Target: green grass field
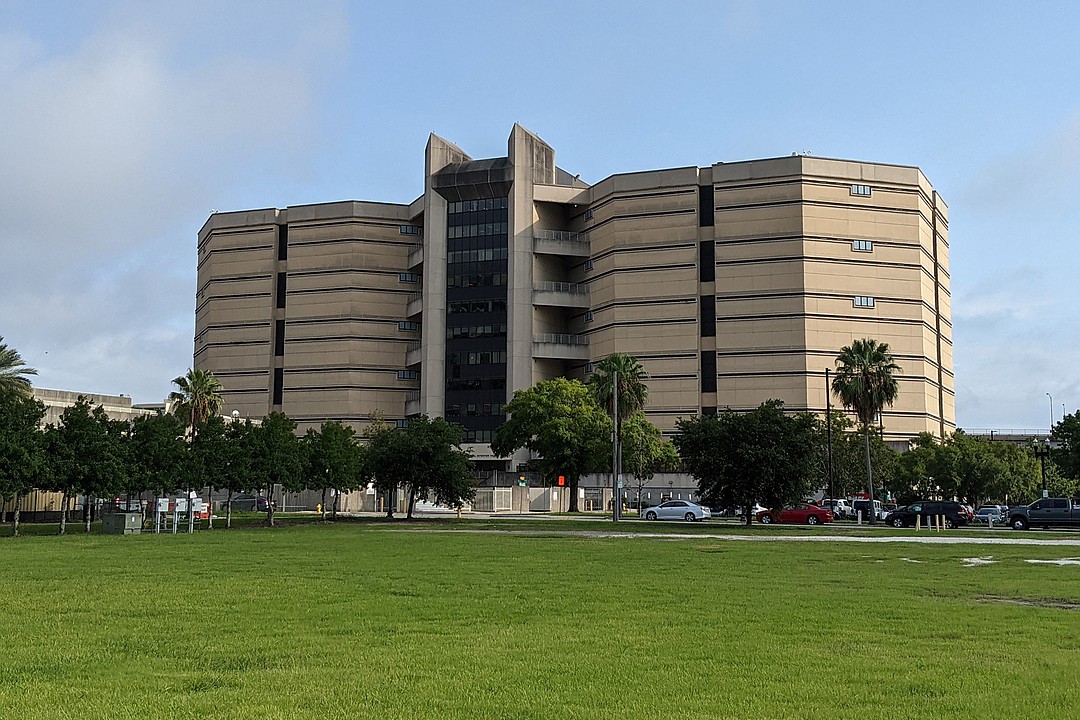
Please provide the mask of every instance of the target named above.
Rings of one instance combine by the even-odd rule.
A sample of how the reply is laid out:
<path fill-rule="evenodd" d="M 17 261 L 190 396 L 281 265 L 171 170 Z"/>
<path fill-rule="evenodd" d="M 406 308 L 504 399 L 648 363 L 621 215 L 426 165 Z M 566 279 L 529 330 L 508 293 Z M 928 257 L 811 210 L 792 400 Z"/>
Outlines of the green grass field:
<path fill-rule="evenodd" d="M 350 523 L 206 532 L 191 536 L 108 536 L 28 537 L 0 540 L 0 718 L 11 718 L 881 718 L 1006 717 L 1075 718 L 1080 704 L 1080 567 L 1025 562 L 1080 556 L 1080 548 L 842 543 L 758 543 L 703 539 L 566 537 L 547 532 L 579 529 L 573 520 L 533 524 L 537 536 L 406 531 L 484 526 L 470 523 Z M 989 556 L 995 563 L 965 568 L 963 558 Z"/>

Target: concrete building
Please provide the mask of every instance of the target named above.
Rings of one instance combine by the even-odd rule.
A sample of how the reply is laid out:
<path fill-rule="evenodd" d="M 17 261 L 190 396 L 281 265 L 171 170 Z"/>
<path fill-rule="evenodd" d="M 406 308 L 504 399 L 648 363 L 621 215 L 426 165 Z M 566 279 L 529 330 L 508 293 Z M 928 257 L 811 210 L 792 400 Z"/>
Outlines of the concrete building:
<path fill-rule="evenodd" d="M 770 398 L 781 398 L 789 409 L 825 412 L 825 374 L 841 347 L 862 336 L 888 343 L 901 368 L 899 401 L 882 415 L 885 438 L 900 441 L 926 430 L 939 436 L 955 429 L 948 259 L 948 209 L 919 168 L 801 156 L 617 174 L 590 185 L 557 166 L 553 148 L 515 124 L 504 157 L 475 160 L 455 145 L 432 134 L 426 149 L 423 194 L 408 203 L 342 202 L 212 214 L 199 233 L 194 367 L 213 372 L 224 386 L 225 408 L 252 418 L 281 408 L 305 428 L 333 418 L 362 428 L 376 411 L 399 423 L 420 412 L 463 424 L 478 457 L 497 469 L 506 467 L 487 447 L 513 392 L 555 376 L 585 379 L 593 363 L 614 352 L 633 353 L 650 373 L 648 417 L 669 433 L 679 417 L 753 407 Z"/>

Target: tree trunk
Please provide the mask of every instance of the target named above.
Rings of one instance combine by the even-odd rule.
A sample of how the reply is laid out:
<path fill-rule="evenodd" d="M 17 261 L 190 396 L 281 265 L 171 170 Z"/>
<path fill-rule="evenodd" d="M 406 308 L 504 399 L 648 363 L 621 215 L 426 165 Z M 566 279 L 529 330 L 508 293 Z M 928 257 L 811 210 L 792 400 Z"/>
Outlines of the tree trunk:
<path fill-rule="evenodd" d="M 67 491 L 65 489 L 62 494 L 59 534 L 64 536 L 66 533 L 66 528 L 68 511 L 69 499 Z"/>
<path fill-rule="evenodd" d="M 568 486 L 570 495 L 569 502 L 568 511 L 574 513 L 578 512 L 578 491 L 577 493 L 578 479 L 576 476 L 572 476 L 570 483 Z"/>
<path fill-rule="evenodd" d="M 322 490 L 322 501 L 320 505 L 321 519 L 324 523 L 326 520 L 326 499 L 327 489 L 325 486 Z"/>
<path fill-rule="evenodd" d="M 396 499 L 397 490 L 396 486 L 387 493 L 387 508 L 386 517 L 389 519 L 393 519 Z"/>
<path fill-rule="evenodd" d="M 273 497 L 273 483 L 268 484 L 267 503 L 267 524 L 270 528 L 274 526 L 274 513 L 275 505 Z"/>
<path fill-rule="evenodd" d="M 336 521 L 338 509 L 338 501 L 340 494 L 340 489 L 334 488 L 333 502 L 332 507 L 332 520 Z"/>
<path fill-rule="evenodd" d="M 231 529 L 232 500 L 233 496 L 233 490 L 231 487 L 228 489 L 228 493 L 226 507 L 226 529 Z"/>
<path fill-rule="evenodd" d="M 744 512 L 744 522 L 747 527 L 751 527 L 753 522 L 753 508 L 754 502 L 749 500 L 745 501 L 743 506 Z"/>
<path fill-rule="evenodd" d="M 409 490 L 409 497 L 407 511 L 407 519 L 412 520 L 414 516 L 415 500 L 416 491 L 415 490 L 415 486 L 410 485 Z"/>
<path fill-rule="evenodd" d="M 876 524 L 877 518 L 874 503 L 875 498 L 872 474 L 870 446 L 870 437 L 869 439 L 870 429 L 868 424 L 865 428 L 865 446 L 866 462 L 869 492 L 870 493 L 869 522 L 872 525 Z"/>
<path fill-rule="evenodd" d="M 13 498 L 13 537 L 18 537 L 19 532 L 20 510 L 20 505 L 21 497 L 20 493 L 16 492 Z"/>

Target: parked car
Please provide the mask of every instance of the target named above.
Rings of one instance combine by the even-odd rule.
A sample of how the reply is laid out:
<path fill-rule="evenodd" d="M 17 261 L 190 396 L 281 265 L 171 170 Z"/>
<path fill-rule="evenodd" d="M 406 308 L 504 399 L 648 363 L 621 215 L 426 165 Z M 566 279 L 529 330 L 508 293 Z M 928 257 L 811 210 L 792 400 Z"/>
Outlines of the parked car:
<path fill-rule="evenodd" d="M 265 512 L 268 510 L 268 499 L 260 495 L 243 494 L 241 495 L 235 495 L 232 500 L 232 506 L 234 510 Z"/>
<path fill-rule="evenodd" d="M 798 503 L 784 507 L 781 511 L 767 510 L 757 513 L 757 519 L 759 523 L 768 524 L 775 522 L 786 523 L 795 523 L 815 525 L 834 521 L 834 514 L 828 509 L 807 503 Z"/>
<path fill-rule="evenodd" d="M 851 517 L 853 513 L 851 505 L 846 499 L 840 498 L 836 499 L 830 498 L 825 498 L 818 504 L 822 507 L 831 510 L 835 519 L 842 519 Z"/>
<path fill-rule="evenodd" d="M 756 516 L 760 512 L 767 510 L 765 507 L 755 502 L 750 511 Z M 740 518 L 744 517 L 743 508 L 740 506 L 733 508 L 732 513 L 733 515 Z"/>
<path fill-rule="evenodd" d="M 708 507 L 687 501 L 677 500 L 670 500 L 659 505 L 646 508 L 641 511 L 641 516 L 648 520 L 684 520 L 690 522 L 711 519 L 711 512 Z"/>
<path fill-rule="evenodd" d="M 871 501 L 867 499 L 856 499 L 852 501 L 852 517 L 858 517 L 858 513 L 861 512 L 863 520 L 869 520 L 871 511 Z M 877 519 L 882 520 L 886 519 L 887 515 L 880 501 L 874 499 L 872 507 Z"/>
<path fill-rule="evenodd" d="M 974 516 L 974 522 L 987 524 L 991 523 L 999 524 L 1003 522 L 1004 516 L 998 505 L 985 505 L 979 507 Z"/>
<path fill-rule="evenodd" d="M 944 516 L 945 527 L 950 528 L 966 525 L 969 521 L 966 509 L 959 502 L 943 501 L 921 501 L 899 508 L 886 517 L 886 523 L 898 528 L 915 526 L 917 518 L 922 517 L 922 525 L 928 525 L 931 517 Z"/>

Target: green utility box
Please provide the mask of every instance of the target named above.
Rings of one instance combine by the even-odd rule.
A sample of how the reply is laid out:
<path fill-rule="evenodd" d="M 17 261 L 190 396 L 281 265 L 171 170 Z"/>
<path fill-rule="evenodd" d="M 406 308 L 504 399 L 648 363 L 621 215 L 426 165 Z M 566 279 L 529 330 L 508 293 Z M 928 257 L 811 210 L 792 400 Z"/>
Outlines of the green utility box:
<path fill-rule="evenodd" d="M 141 513 L 135 512 L 115 512 L 102 514 L 102 532 L 105 534 L 140 534 L 142 527 L 142 518 Z"/>

